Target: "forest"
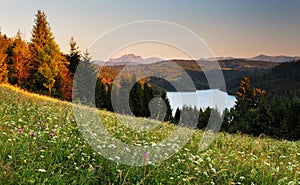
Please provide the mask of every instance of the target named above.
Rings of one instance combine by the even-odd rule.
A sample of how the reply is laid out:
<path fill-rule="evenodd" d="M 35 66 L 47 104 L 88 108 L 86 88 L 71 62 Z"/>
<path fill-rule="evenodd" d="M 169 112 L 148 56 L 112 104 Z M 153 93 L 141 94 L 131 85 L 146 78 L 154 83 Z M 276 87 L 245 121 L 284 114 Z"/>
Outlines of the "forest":
<path fill-rule="evenodd" d="M 274 66 L 269 72 L 265 72 L 259 76 L 244 77 L 234 82 L 231 88 L 236 88 L 236 106 L 230 110 L 226 109 L 222 114 L 213 108 L 207 108 L 203 110 L 190 107 L 184 107 L 184 110 L 177 109 L 173 117 L 169 101 L 166 96 L 166 91 L 148 79 L 144 79 L 135 83 L 129 94 L 129 104 L 131 112 L 136 116 L 141 117 L 149 117 L 161 120 L 168 121 L 173 124 L 191 127 L 190 123 L 197 122 L 195 129 L 205 129 L 209 118 L 213 115 L 218 119 L 223 119 L 221 130 L 231 133 L 240 133 L 249 134 L 257 136 L 265 135 L 280 139 L 300 140 L 300 86 L 299 79 L 300 61 L 293 61 Z M 31 38 L 28 42 L 23 39 L 20 31 L 12 38 L 0 33 L 0 83 L 8 83 L 29 91 L 69 101 L 72 101 L 72 94 L 83 92 L 87 93 L 88 88 L 82 87 L 77 88 L 78 92 L 72 92 L 76 69 L 79 64 L 86 67 L 91 73 L 77 75 L 78 80 L 83 84 L 89 81 L 89 75 L 97 75 L 94 99 L 89 99 L 90 96 L 86 97 L 82 97 L 81 102 L 88 105 L 94 102 L 98 108 L 123 114 L 129 114 L 121 101 L 124 94 L 119 90 L 117 90 L 115 96 L 120 97 L 120 102 L 116 102 L 117 109 L 113 109 L 112 101 L 110 101 L 112 94 L 112 83 L 118 71 L 106 67 L 102 67 L 100 72 L 99 66 L 91 63 L 91 59 L 87 51 L 82 54 L 73 37 L 70 41 L 70 52 L 66 54 L 62 52 L 56 42 L 44 11 L 38 11 L 35 17 Z M 151 113 L 148 106 L 151 100 L 156 97 L 160 97 L 164 102 L 158 102 L 158 106 L 165 104 L 167 112 L 163 117 L 156 112 Z M 117 84 L 119 89 L 125 88 L 131 83 L 136 81 L 135 76 L 124 75 Z M 182 117 L 188 118 L 185 124 L 182 121 Z M 182 112 L 187 112 L 187 115 L 181 115 Z M 203 84 L 199 80 L 198 84 Z"/>

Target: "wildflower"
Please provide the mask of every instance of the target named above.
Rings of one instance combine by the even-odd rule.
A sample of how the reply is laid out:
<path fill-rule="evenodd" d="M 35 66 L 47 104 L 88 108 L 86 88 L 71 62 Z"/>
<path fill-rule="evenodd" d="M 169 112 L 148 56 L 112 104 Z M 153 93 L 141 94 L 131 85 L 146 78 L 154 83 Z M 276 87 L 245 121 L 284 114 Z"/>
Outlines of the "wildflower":
<path fill-rule="evenodd" d="M 97 172 L 99 168 L 99 166 L 95 166 L 94 171 L 94 173 L 98 173 Z"/>
<path fill-rule="evenodd" d="M 38 169 L 39 172 L 45 173 L 47 171 L 44 169 Z"/>
<path fill-rule="evenodd" d="M 244 176 L 240 176 L 240 180 L 244 180 L 246 178 Z"/>
<path fill-rule="evenodd" d="M 145 160 L 147 157 L 147 152 L 144 152 L 143 157 Z"/>
<path fill-rule="evenodd" d="M 50 134 L 51 138 L 52 137 L 54 136 L 54 132 L 52 131 Z"/>
<path fill-rule="evenodd" d="M 22 128 L 19 128 L 18 131 L 20 133 L 22 133 Z"/>
<path fill-rule="evenodd" d="M 31 132 L 31 136 L 34 137 L 35 136 L 35 132 Z"/>
<path fill-rule="evenodd" d="M 25 158 L 23 161 L 26 165 L 27 162 Z"/>

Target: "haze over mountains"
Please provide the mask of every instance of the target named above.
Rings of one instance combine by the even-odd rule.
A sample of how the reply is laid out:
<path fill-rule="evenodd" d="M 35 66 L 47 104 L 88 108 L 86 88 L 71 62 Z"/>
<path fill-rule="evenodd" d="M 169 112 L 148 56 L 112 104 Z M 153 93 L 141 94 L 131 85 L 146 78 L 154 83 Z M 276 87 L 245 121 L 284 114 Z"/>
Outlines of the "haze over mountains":
<path fill-rule="evenodd" d="M 111 66 L 118 65 L 130 65 L 147 64 L 151 64 L 155 63 L 170 60 L 157 57 L 152 57 L 144 58 L 140 56 L 133 54 L 125 54 L 120 57 L 116 58 L 112 58 L 106 62 L 100 61 L 95 61 L 96 64 L 101 65 Z M 275 56 L 270 56 L 261 54 L 261 55 L 256 56 L 251 58 L 245 58 L 229 57 L 225 57 L 205 58 L 200 58 L 199 60 L 209 61 L 212 60 L 224 61 L 224 60 L 228 61 L 229 60 L 238 60 L 257 61 L 261 61 L 279 63 L 291 61 L 300 60 L 300 57 L 294 56 L 287 56 L 283 55 Z M 177 59 L 175 60 L 180 60 L 185 61 L 184 59 Z"/>
<path fill-rule="evenodd" d="M 112 58 L 107 61 L 108 62 L 95 61 L 96 64 L 108 66 L 123 65 L 131 65 L 146 64 L 150 64 L 162 61 L 164 61 L 164 59 L 157 57 L 153 57 L 143 58 L 140 56 L 133 54 L 125 54 L 120 57 L 116 58 Z"/>

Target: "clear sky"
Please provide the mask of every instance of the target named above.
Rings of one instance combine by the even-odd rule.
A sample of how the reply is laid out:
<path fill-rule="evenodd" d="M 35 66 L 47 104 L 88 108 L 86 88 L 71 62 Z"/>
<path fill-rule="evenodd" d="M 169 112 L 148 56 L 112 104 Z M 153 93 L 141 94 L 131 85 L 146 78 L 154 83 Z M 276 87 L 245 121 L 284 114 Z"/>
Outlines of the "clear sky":
<path fill-rule="evenodd" d="M 250 0 L 246 1 L 238 0 L 226 0 L 222 1 L 216 0 L 135 0 L 49 0 L 0 0 L 1 5 L 0 18 L 0 23 L 1 31 L 11 36 L 15 35 L 18 29 L 24 34 L 26 39 L 30 39 L 34 16 L 38 9 L 44 10 L 46 14 L 56 40 L 63 51 L 68 52 L 68 43 L 72 35 L 82 50 L 87 48 L 102 34 L 115 27 L 129 22 L 148 19 L 163 20 L 173 22 L 181 25 L 191 30 L 200 36 L 208 45 L 216 56 L 250 57 L 261 54 L 274 55 L 300 55 L 300 0 Z M 156 54 L 150 49 L 141 53 L 136 53 L 146 56 L 151 56 Z M 182 56 L 167 56 L 172 54 L 166 51 L 165 57 L 170 57 L 174 58 Z"/>

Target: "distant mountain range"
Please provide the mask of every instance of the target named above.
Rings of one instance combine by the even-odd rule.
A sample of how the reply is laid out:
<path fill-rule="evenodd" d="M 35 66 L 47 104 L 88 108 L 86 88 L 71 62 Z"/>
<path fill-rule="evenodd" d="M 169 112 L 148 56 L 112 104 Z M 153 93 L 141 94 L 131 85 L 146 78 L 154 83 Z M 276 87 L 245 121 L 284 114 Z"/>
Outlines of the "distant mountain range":
<path fill-rule="evenodd" d="M 117 58 L 112 58 L 107 61 L 108 62 L 95 61 L 96 64 L 108 66 L 113 66 L 130 65 L 149 64 L 150 64 L 158 62 L 163 61 L 165 60 L 158 57 L 153 57 L 143 58 L 140 56 L 133 54 L 127 54 Z"/>
<path fill-rule="evenodd" d="M 151 64 L 168 60 L 157 57 L 152 57 L 144 58 L 140 56 L 133 54 L 127 54 L 117 58 L 112 58 L 106 62 L 100 61 L 95 61 L 96 64 L 101 65 L 111 66 L 130 65 L 147 64 Z M 261 61 L 279 63 L 300 60 L 300 57 L 295 56 L 283 56 L 285 55 L 274 56 L 262 55 L 264 54 L 250 58 L 246 58 L 226 57 L 204 58 L 200 58 L 199 60 L 206 61 L 216 60 L 221 61 L 238 60 L 257 61 Z M 179 60 L 184 61 L 186 60 L 183 60 L 179 59 Z"/>
<path fill-rule="evenodd" d="M 271 62 L 280 63 L 292 61 L 300 60 L 300 57 L 294 56 L 283 56 L 285 55 L 274 56 L 262 55 L 264 54 L 249 58 L 245 58 L 227 57 L 220 57 L 210 58 L 207 60 L 220 60 L 218 61 L 227 60 L 231 60 L 240 59 L 254 61 L 262 61 Z M 200 60 L 205 60 L 205 58 L 201 58 Z"/>
<path fill-rule="evenodd" d="M 263 61 L 274 62 L 279 63 L 293 61 L 300 60 L 300 57 L 284 56 L 285 55 L 275 56 L 260 55 L 252 58 L 249 59 L 252 60 L 256 60 Z"/>
<path fill-rule="evenodd" d="M 132 54 L 128 54 L 120 57 L 111 59 L 106 62 L 96 61 L 93 63 L 103 66 L 108 66 L 102 70 L 102 76 L 106 77 L 109 76 L 112 80 L 126 65 L 126 74 L 130 75 L 135 74 L 141 76 L 150 73 L 155 75 L 150 77 L 150 82 L 164 88 L 168 91 L 174 91 L 174 87 L 169 82 L 177 83 L 180 86 L 185 86 L 185 84 L 181 84 L 180 79 L 182 76 L 182 72 L 168 62 L 174 62 L 187 72 L 187 73 L 191 78 L 197 89 L 209 89 L 209 85 L 204 71 L 215 70 L 213 69 L 202 69 L 202 64 L 209 66 L 209 64 L 212 59 L 202 59 L 197 61 L 191 60 L 176 59 L 172 60 L 167 60 L 155 57 L 145 58 Z M 255 80 L 269 73 L 275 67 L 284 62 L 298 60 L 300 57 L 278 56 L 272 56 L 260 55 L 255 57 L 245 59 L 230 57 L 220 57 L 216 58 L 222 70 L 227 88 L 227 92 L 234 94 L 239 86 L 239 81 L 243 76 L 247 76 L 254 80 L 254 82 L 263 82 L 263 79 Z M 269 89 L 264 86 L 258 83 L 258 87 L 265 87 L 268 91 Z"/>

